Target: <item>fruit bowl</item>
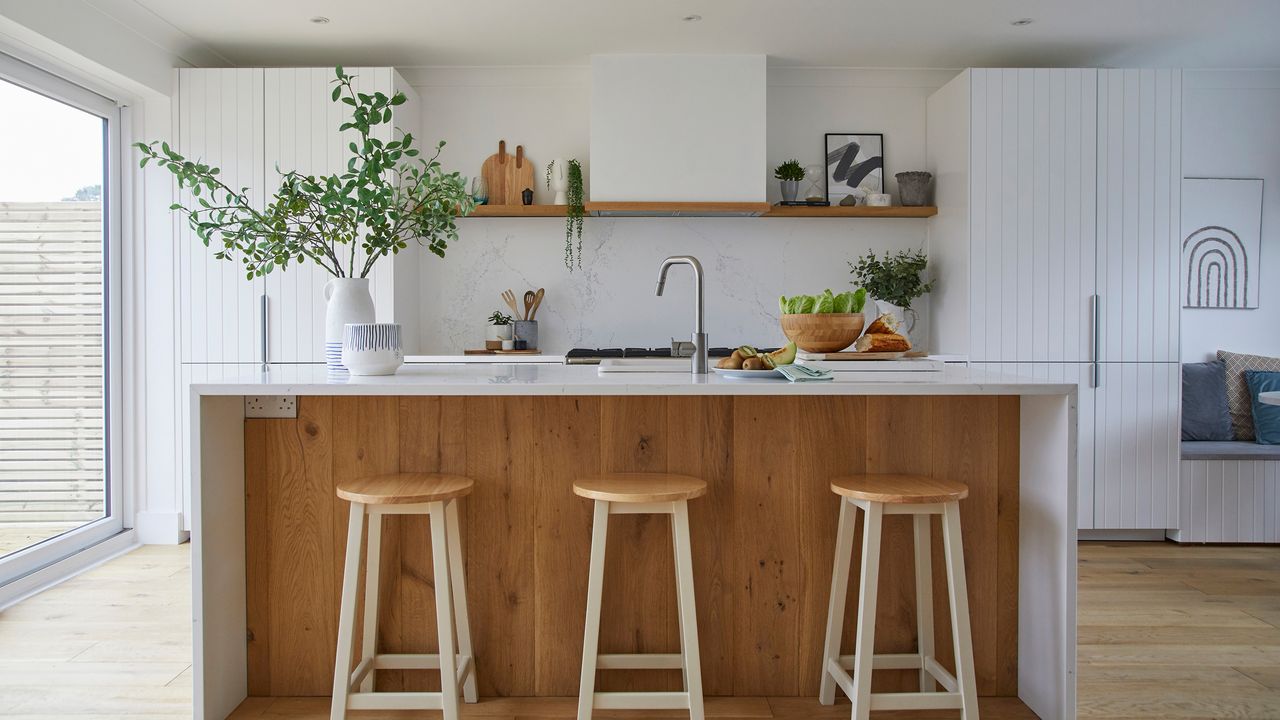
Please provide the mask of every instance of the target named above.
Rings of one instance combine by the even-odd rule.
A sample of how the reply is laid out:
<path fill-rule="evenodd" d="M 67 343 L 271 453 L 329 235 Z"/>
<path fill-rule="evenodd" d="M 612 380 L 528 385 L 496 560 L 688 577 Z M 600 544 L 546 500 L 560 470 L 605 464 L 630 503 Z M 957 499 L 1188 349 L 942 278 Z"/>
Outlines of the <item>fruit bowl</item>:
<path fill-rule="evenodd" d="M 863 313 L 811 313 L 809 314 L 782 314 L 781 319 L 781 328 L 788 339 L 794 342 L 800 350 L 813 353 L 827 353 L 840 352 L 854 343 L 862 332 L 865 322 Z"/>

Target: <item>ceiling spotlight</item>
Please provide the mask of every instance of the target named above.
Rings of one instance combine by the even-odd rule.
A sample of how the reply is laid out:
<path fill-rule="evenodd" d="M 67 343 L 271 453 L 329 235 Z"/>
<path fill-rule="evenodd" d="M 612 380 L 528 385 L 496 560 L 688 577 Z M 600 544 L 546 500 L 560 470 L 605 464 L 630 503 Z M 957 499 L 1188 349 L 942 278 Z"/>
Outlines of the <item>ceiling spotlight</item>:
<path fill-rule="evenodd" d="M 309 18 L 309 22 L 316 24 L 327 24 L 330 22 L 330 18 L 323 16 L 316 16 Z"/>
<path fill-rule="evenodd" d="M 1020 18 L 1022 19 L 1017 19 L 1010 22 L 1011 25 L 1017 27 L 1023 27 L 1032 24 L 1034 20 L 1030 18 Z"/>
<path fill-rule="evenodd" d="M 681 19 L 685 22 L 697 22 L 702 20 L 702 16 L 697 14 L 692 14 L 685 16 Z"/>

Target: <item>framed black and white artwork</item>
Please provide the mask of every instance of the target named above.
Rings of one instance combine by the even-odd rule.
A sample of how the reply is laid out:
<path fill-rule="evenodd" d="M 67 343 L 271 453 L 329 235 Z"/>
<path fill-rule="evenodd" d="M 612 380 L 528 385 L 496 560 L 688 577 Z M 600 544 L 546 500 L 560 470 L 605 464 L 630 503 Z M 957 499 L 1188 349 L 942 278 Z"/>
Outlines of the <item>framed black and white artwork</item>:
<path fill-rule="evenodd" d="M 1182 182 L 1182 241 L 1181 246 L 1183 297 L 1183 308 L 1258 309 L 1260 299 L 1259 274 L 1263 188 L 1263 179 L 1225 178 L 1184 178 Z"/>
<path fill-rule="evenodd" d="M 857 198 L 858 204 L 865 204 L 866 195 L 884 193 L 884 145 L 883 134 L 873 133 L 826 133 L 825 137 L 826 198 L 833 205 L 839 205 L 841 201 L 851 195 Z"/>

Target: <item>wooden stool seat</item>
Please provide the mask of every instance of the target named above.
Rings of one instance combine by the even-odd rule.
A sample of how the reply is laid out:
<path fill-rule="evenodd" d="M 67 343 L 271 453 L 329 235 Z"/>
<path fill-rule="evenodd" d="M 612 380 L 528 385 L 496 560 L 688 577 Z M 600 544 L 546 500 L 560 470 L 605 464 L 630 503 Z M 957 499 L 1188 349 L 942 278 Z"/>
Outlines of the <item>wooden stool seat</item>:
<path fill-rule="evenodd" d="M 955 502 L 968 497 L 968 487 L 962 483 L 919 475 L 897 474 L 864 474 L 834 478 L 830 483 L 830 489 L 838 495 L 859 500 L 889 504 L 929 504 Z"/>
<path fill-rule="evenodd" d="M 666 473 L 613 473 L 584 478 L 575 482 L 573 487 L 575 494 L 593 500 L 622 503 L 651 503 L 674 502 L 692 499 L 705 495 L 708 483 L 696 477 Z"/>
<path fill-rule="evenodd" d="M 347 501 L 371 505 L 395 505 L 439 502 L 469 495 L 474 484 L 473 480 L 464 476 L 435 473 L 394 473 L 340 482 L 337 487 L 337 496 Z"/>

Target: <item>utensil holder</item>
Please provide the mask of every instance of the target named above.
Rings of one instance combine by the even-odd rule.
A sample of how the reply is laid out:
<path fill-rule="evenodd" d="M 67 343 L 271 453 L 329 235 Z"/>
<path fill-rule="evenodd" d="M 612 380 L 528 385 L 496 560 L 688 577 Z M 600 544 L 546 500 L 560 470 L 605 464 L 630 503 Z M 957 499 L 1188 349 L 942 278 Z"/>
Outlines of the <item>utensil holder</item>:
<path fill-rule="evenodd" d="M 538 348 L 538 321 L 515 320 L 514 323 L 514 338 L 517 340 L 522 340 L 526 342 L 526 348 L 532 350 Z"/>

